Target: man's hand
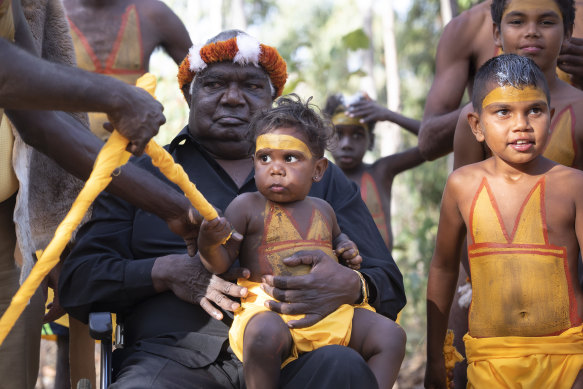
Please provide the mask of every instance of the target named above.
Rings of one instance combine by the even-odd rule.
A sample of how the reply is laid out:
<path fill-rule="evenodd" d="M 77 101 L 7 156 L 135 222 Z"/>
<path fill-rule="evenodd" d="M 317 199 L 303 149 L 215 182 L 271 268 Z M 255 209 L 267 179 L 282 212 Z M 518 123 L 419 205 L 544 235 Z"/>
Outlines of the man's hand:
<path fill-rule="evenodd" d="M 572 81 L 574 85 L 580 88 L 583 87 L 583 39 L 573 37 L 564 41 L 557 63 L 559 68 L 572 76 Z"/>
<path fill-rule="evenodd" d="M 137 156 L 142 154 L 146 145 L 150 140 L 154 136 L 158 133 L 159 127 L 166 122 L 165 116 L 163 114 L 163 106 L 157 101 L 147 92 L 141 88 L 130 86 L 125 92 L 117 95 L 118 99 L 115 111 L 106 113 L 110 122 L 103 125 L 109 131 L 117 130 L 129 140 L 128 151 Z"/>
<path fill-rule="evenodd" d="M 360 122 L 364 123 L 390 120 L 391 116 L 391 111 L 385 107 L 372 100 L 366 96 L 366 98 L 362 99 L 355 103 L 350 105 L 348 108 L 347 114 L 351 117 L 355 117 L 360 118 Z"/>
<path fill-rule="evenodd" d="M 299 320 L 292 320 L 287 323 L 289 327 L 294 328 L 307 327 L 316 323 L 343 304 L 354 304 L 360 295 L 360 279 L 355 272 L 339 264 L 320 250 L 297 252 L 292 256 L 283 260 L 287 266 L 296 266 L 301 264 L 313 266 L 308 275 L 294 276 L 279 276 L 267 275 L 263 277 L 262 287 L 267 294 L 280 301 L 268 301 L 266 304 L 269 309 L 282 314 L 305 314 L 306 316 Z"/>
<path fill-rule="evenodd" d="M 159 292 L 170 290 L 179 298 L 192 304 L 198 304 L 210 315 L 219 321 L 223 318 L 223 314 L 217 307 L 230 311 L 234 311 L 241 307 L 239 303 L 232 300 L 227 296 L 238 298 L 247 296 L 247 289 L 225 280 L 235 280 L 239 278 L 248 278 L 250 274 L 249 270 L 242 268 L 233 269 L 219 277 L 207 271 L 202 264 L 198 257 L 192 258 L 185 254 L 173 254 L 157 258 L 152 270 L 152 279 L 155 290 Z"/>
<path fill-rule="evenodd" d="M 186 243 L 188 255 L 194 257 L 197 251 L 197 240 L 198 238 L 200 225 L 203 219 L 199 212 L 196 209 L 189 205 L 186 213 L 182 213 L 176 217 L 167 219 L 166 221 L 170 230 L 174 233 L 182 237 Z"/>

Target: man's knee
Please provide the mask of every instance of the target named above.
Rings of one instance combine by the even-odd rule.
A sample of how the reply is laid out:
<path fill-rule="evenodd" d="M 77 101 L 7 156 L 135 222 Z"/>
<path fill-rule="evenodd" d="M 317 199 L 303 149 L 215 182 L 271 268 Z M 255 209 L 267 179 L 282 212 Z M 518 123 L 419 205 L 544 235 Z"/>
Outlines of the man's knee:
<path fill-rule="evenodd" d="M 335 345 L 329 345 L 303 355 L 297 360 L 289 364 L 282 370 L 281 387 L 286 389 L 305 388 L 336 388 L 340 389 L 359 388 L 374 388 L 378 386 L 375 377 L 365 361 L 358 352 L 348 347 Z"/>

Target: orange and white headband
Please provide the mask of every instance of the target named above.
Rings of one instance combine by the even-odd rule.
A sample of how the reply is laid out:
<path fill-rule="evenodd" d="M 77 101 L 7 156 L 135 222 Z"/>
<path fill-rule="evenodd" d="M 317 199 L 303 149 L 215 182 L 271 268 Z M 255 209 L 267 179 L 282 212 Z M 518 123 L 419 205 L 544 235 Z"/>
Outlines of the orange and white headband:
<path fill-rule="evenodd" d="M 195 45 L 190 49 L 188 54 L 179 67 L 178 76 L 178 80 L 180 88 L 183 92 L 186 85 L 191 85 L 194 78 L 197 73 L 206 68 L 209 64 L 226 61 L 230 61 L 242 65 L 251 65 L 264 68 L 268 75 L 276 96 L 280 96 L 283 92 L 283 88 L 287 79 L 287 67 L 285 61 L 274 47 L 261 44 L 254 38 L 244 33 L 240 33 L 236 37 L 223 41 L 215 42 L 204 45 Z"/>

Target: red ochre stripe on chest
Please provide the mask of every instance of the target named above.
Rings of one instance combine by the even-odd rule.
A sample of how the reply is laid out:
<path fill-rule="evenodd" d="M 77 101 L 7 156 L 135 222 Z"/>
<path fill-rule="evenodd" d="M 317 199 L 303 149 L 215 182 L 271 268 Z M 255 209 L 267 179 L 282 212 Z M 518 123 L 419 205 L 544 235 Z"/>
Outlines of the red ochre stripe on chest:
<path fill-rule="evenodd" d="M 514 222 L 512 233 L 508 234 L 499 210 L 498 205 L 486 178 L 484 177 L 477 191 L 470 209 L 470 218 L 469 222 L 471 238 L 474 244 L 488 243 L 515 244 L 528 244 L 549 245 L 544 202 L 545 179 L 543 175 L 536 183 L 524 200 Z"/>
<path fill-rule="evenodd" d="M 555 246 L 524 245 L 512 244 L 510 247 L 503 244 L 485 243 L 472 245 L 468 249 L 468 255 L 471 257 L 477 257 L 486 255 L 507 254 L 526 254 L 552 256 L 566 258 L 566 248 Z"/>
<path fill-rule="evenodd" d="M 277 252 L 291 249 L 300 250 L 316 249 L 327 248 L 331 250 L 332 246 L 330 242 L 315 240 L 295 240 L 291 241 L 276 242 L 269 243 L 267 247 L 262 247 L 265 252 Z"/>

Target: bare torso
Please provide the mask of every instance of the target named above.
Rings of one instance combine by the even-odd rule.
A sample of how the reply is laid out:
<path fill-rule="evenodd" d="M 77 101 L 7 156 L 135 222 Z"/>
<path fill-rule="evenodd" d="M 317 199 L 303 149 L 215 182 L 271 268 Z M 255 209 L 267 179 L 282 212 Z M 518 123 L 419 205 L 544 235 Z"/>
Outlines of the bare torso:
<path fill-rule="evenodd" d="M 308 197 L 302 201 L 282 204 L 269 201 L 258 192 L 248 194 L 245 194 L 240 203 L 245 205 L 229 207 L 224 215 L 232 222 L 234 227 L 244 235 L 244 239 L 241 244 L 239 254 L 239 263 L 251 271 L 251 280 L 258 282 L 264 274 L 274 274 L 295 275 L 308 273 L 310 269 L 306 266 L 290 267 L 284 266 L 281 260 L 300 250 L 321 250 L 333 257 L 332 246 L 334 235 L 334 226 L 338 229 L 333 209 L 324 200 Z"/>
<path fill-rule="evenodd" d="M 541 174 L 525 175 L 515 181 L 496 174 L 494 158 L 458 171 L 463 185 L 458 185 L 456 198 L 460 212 L 466 226 L 472 283 L 474 294 L 469 319 L 470 334 L 475 337 L 512 336 L 542 336 L 558 333 L 581 322 L 583 296 L 577 280 L 577 266 L 579 246 L 575 230 L 575 203 L 573 189 L 570 185 L 575 175 L 580 173 L 545 160 L 547 168 Z"/>

